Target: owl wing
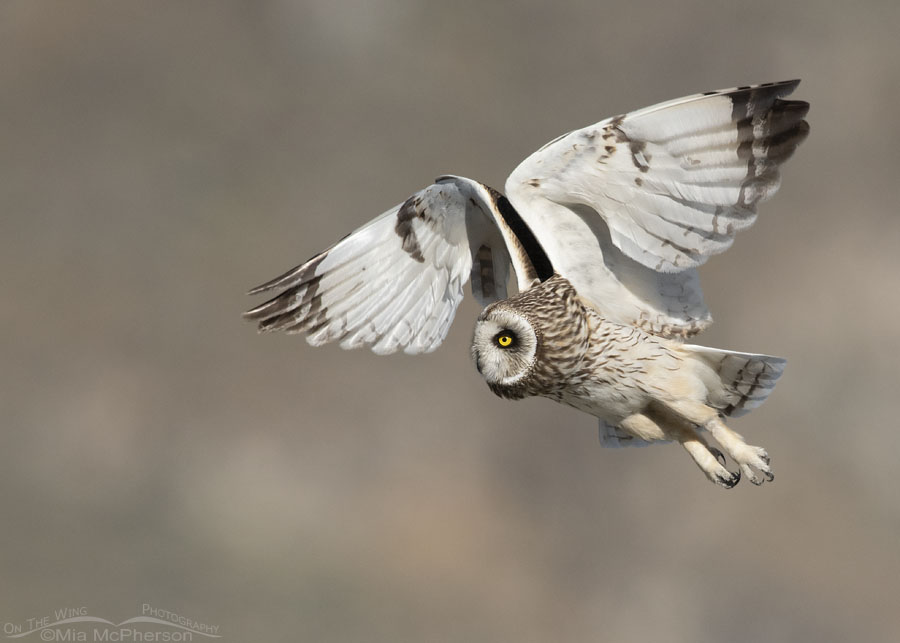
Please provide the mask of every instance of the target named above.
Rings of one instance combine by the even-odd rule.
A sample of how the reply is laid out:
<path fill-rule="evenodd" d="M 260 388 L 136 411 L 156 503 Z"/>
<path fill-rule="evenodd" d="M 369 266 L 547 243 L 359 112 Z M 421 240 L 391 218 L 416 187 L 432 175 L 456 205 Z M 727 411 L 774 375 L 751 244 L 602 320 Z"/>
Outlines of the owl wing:
<path fill-rule="evenodd" d="M 533 262 L 529 252 L 543 253 L 503 196 L 484 185 L 464 178 L 445 176 L 363 226 L 333 246 L 277 278 L 251 290 L 250 295 L 278 289 L 280 293 L 244 314 L 246 318 L 256 321 L 261 331 L 283 330 L 289 333 L 307 333 L 307 341 L 314 346 L 338 340 L 344 349 L 370 346 L 375 353 L 388 354 L 401 349 L 411 354 L 433 351 L 445 339 L 463 294 L 463 286 L 471 276 L 473 293 L 483 305 L 506 297 L 507 276 L 511 262 L 522 288 L 548 274 L 539 257 Z"/>
<path fill-rule="evenodd" d="M 634 324 L 664 336 L 690 336 L 711 324 L 711 317 L 703 299 L 696 267 L 730 246 L 736 233 L 754 223 L 757 204 L 771 197 L 780 185 L 780 167 L 808 134 L 807 102 L 781 100 L 795 89 L 800 81 L 787 81 L 697 94 L 621 115 L 559 137 L 530 156 L 515 169 L 505 184 L 509 199 L 540 240 L 552 264 L 592 306 L 616 322 Z"/>

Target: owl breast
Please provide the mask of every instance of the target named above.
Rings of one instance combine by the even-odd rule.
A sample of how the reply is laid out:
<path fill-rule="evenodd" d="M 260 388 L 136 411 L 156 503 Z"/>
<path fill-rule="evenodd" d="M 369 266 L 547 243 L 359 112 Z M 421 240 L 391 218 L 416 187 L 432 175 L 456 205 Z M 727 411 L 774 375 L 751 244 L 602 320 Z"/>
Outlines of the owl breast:
<path fill-rule="evenodd" d="M 591 329 L 590 345 L 578 370 L 572 374 L 556 400 L 615 424 L 632 414 L 644 411 L 654 398 L 669 397 L 668 391 L 677 386 L 683 366 L 683 359 L 673 342 L 647 333 L 638 328 L 608 321 L 588 308 L 586 315 Z"/>

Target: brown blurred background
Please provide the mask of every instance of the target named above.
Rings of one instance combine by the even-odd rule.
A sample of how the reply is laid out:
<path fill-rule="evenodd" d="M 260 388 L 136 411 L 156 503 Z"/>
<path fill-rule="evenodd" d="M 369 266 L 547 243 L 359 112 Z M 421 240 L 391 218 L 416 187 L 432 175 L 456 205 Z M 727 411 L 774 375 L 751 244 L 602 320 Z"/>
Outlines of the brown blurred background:
<path fill-rule="evenodd" d="M 900 540 L 898 394 L 900 227 L 896 204 L 900 163 L 900 9 L 896 2 L 554 2 L 487 3 L 392 0 L 229 2 L 55 2 L 7 0 L 0 4 L 0 243 L 2 345 L 0 379 L 0 621 L 19 621 L 68 604 L 115 621 L 135 616 L 145 602 L 219 627 L 228 641 L 897 641 L 900 628 Z M 795 97 L 811 101 L 811 136 L 786 169 L 783 188 L 727 254 L 712 259 L 701 272 L 716 323 L 701 344 L 788 356 L 789 370 L 768 404 L 733 426 L 772 453 L 777 480 L 759 489 L 745 483 L 728 492 L 711 485 L 677 445 L 625 451 L 599 448 L 594 419 L 541 399 L 512 403 L 494 398 L 469 362 L 468 345 L 477 306 L 467 299 L 442 349 L 421 358 L 310 348 L 298 337 L 260 336 L 239 315 L 254 302 L 243 291 L 299 262 L 444 173 L 468 175 L 498 187 L 521 158 L 560 133 L 624 111 L 687 93 L 794 77 L 805 79 Z"/>

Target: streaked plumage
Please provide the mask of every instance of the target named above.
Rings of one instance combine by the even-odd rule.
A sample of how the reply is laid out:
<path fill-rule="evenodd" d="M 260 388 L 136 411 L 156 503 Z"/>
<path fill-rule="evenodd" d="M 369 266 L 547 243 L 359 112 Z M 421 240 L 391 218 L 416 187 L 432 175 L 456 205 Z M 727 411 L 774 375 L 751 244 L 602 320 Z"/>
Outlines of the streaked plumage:
<path fill-rule="evenodd" d="M 493 392 L 508 397 L 544 395 L 601 418 L 601 443 L 609 446 L 678 440 L 712 480 L 731 487 L 739 479 L 717 462 L 718 451 L 705 444 L 705 428 L 754 483 L 772 475 L 764 450 L 748 446 L 720 421 L 761 404 L 785 365 L 779 358 L 715 350 L 681 343 L 712 323 L 700 289 L 696 266 L 730 246 L 736 233 L 754 223 L 757 204 L 773 195 L 780 183 L 780 168 L 808 133 L 806 102 L 782 100 L 800 81 L 789 81 L 694 95 L 605 120 L 557 138 L 524 160 L 507 179 L 505 197 L 490 187 L 463 177 L 444 176 L 298 267 L 250 292 L 282 291 L 245 314 L 263 329 L 306 333 L 310 345 L 338 341 L 343 348 L 369 346 L 377 353 L 433 351 L 445 338 L 469 278 L 474 296 L 486 307 L 476 325 L 472 354 Z M 512 266 L 519 294 L 507 300 L 508 267 Z M 496 344 L 506 331 L 522 337 L 509 346 Z"/>

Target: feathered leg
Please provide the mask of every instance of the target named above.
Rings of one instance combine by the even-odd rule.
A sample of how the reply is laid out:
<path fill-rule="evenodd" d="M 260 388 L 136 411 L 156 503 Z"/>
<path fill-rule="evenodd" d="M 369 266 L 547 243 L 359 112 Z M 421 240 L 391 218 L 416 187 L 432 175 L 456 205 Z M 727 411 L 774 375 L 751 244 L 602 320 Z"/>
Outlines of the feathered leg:
<path fill-rule="evenodd" d="M 725 425 L 717 411 L 699 402 L 684 399 L 676 401 L 662 403 L 666 408 L 685 420 L 708 430 L 716 441 L 724 450 L 739 466 L 742 473 L 754 484 L 759 485 L 763 483 L 763 478 L 757 475 L 758 470 L 769 482 L 775 478 L 769 463 L 769 457 L 764 448 L 748 445 L 740 435 Z"/>
<path fill-rule="evenodd" d="M 707 422 L 704 426 L 734 461 L 738 463 L 743 474 L 755 485 L 763 484 L 763 479 L 756 474 L 757 469 L 770 482 L 774 480 L 774 475 L 769 464 L 770 459 L 766 451 L 761 447 L 749 445 L 745 442 L 741 435 L 729 428 L 718 416 Z"/>
<path fill-rule="evenodd" d="M 711 481 L 728 489 L 734 487 L 741 479 L 740 472 L 729 472 L 724 465 L 724 459 L 719 451 L 710 447 L 699 433 L 692 427 L 681 427 L 678 432 L 677 439 Z"/>
<path fill-rule="evenodd" d="M 694 427 L 677 419 L 673 422 L 666 422 L 665 430 L 653 419 L 644 414 L 637 413 L 628 417 L 620 423 L 619 427 L 638 438 L 649 441 L 660 440 L 677 440 L 691 456 L 695 462 L 711 481 L 726 488 L 731 488 L 737 484 L 741 477 L 740 473 L 733 473 L 724 468 L 724 458 L 718 450 L 710 447 Z"/>

